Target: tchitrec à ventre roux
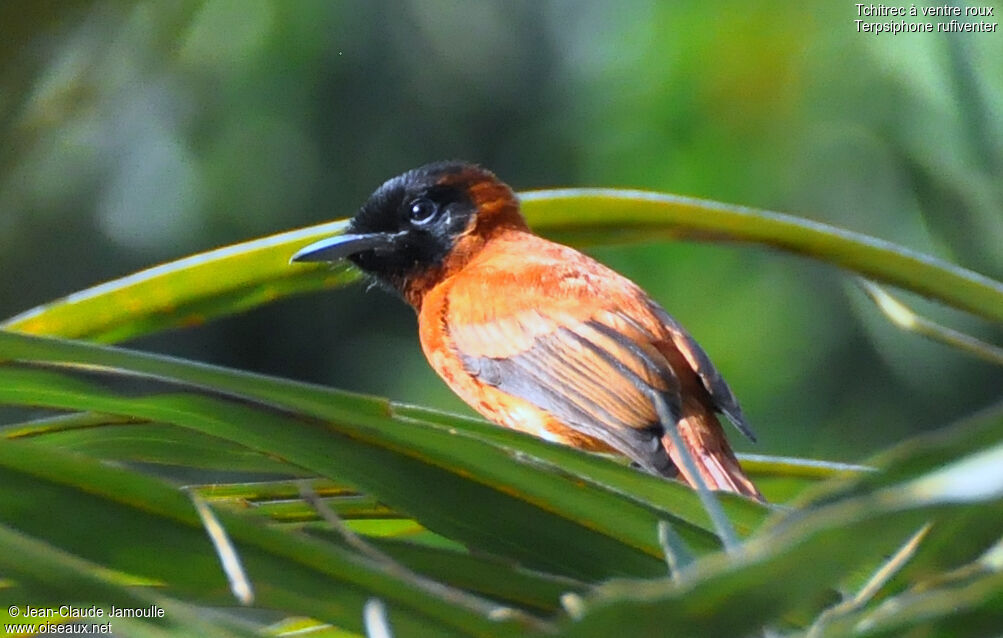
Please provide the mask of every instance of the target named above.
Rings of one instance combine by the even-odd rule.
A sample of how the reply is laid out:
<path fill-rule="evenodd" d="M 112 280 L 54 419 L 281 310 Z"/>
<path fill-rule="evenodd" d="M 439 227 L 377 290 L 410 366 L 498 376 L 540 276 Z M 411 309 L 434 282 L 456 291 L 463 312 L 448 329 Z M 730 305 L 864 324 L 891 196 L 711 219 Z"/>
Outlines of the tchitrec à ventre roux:
<path fill-rule="evenodd" d="M 417 312 L 419 339 L 428 361 L 454 392 L 473 408 L 497 424 L 585 450 L 621 453 L 645 471 L 763 500 L 759 491 L 744 473 L 727 440 L 717 414 L 723 414 L 742 432 L 753 439 L 737 399 L 709 358 L 687 331 L 636 284 L 582 253 L 531 233 L 512 190 L 488 170 L 466 163 L 446 162 L 427 165 L 389 180 L 379 187 L 351 220 L 346 233 L 308 245 L 292 257 L 292 262 L 349 260 L 378 283 L 402 297 Z"/>
<path fill-rule="evenodd" d="M 999 23 L 981 20 L 977 21 L 963 21 L 956 19 L 938 22 L 905 20 L 877 22 L 860 19 L 853 20 L 858 33 L 888 34 L 934 32 L 947 33 L 970 32 L 996 32 Z M 903 6 L 864 4 L 856 3 L 858 17 L 897 17 L 919 19 L 926 18 L 961 17 L 974 18 L 995 16 L 995 6 L 968 6 L 962 7 L 953 5 L 927 6 L 917 7 L 914 3 L 907 8 Z"/>

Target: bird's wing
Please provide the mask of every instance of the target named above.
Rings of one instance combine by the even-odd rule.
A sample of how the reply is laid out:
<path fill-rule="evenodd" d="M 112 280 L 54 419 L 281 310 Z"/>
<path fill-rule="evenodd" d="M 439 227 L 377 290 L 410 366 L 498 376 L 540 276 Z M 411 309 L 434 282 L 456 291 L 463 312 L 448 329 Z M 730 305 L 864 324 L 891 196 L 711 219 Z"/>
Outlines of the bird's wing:
<path fill-rule="evenodd" d="M 518 397 L 576 432 L 601 442 L 626 455 L 648 471 L 671 476 L 679 469 L 691 484 L 696 478 L 681 465 L 682 458 L 664 429 L 675 425 L 701 476 L 712 489 L 724 489 L 762 498 L 742 470 L 713 411 L 724 411 L 746 432 L 747 428 L 733 394 L 698 344 L 668 315 L 632 282 L 578 252 L 537 239 L 523 239 L 517 250 L 503 247 L 463 270 L 422 314 L 424 329 L 433 334 L 430 360 L 448 381 L 458 372 L 479 385 L 497 389 L 501 395 Z M 479 410 L 506 423 L 507 406 L 482 404 L 490 395 L 476 390 L 460 394 Z M 662 422 L 654 406 L 663 401 L 674 424 Z M 442 356 L 440 345 L 451 354 Z"/>
<path fill-rule="evenodd" d="M 650 302 L 649 307 L 668 332 L 673 346 L 683 355 L 690 367 L 697 375 L 708 394 L 713 408 L 718 412 L 724 413 L 737 429 L 754 442 L 757 438 L 745 419 L 740 406 L 733 392 L 699 344 L 691 337 L 679 323 L 657 304 Z"/>
<path fill-rule="evenodd" d="M 652 401 L 653 392 L 662 395 L 673 408 L 678 410 L 679 382 L 669 362 L 655 344 L 661 339 L 650 330 L 659 323 L 647 306 L 648 298 L 627 280 L 592 261 L 587 269 L 577 267 L 573 254 L 548 262 L 497 267 L 488 272 L 473 273 L 452 287 L 443 319 L 450 343 L 466 372 L 481 382 L 533 404 L 575 430 L 610 445 L 650 471 L 672 475 L 675 471 L 661 443 L 663 430 Z M 641 322 L 631 315 L 643 315 Z"/>
<path fill-rule="evenodd" d="M 660 369 L 638 349 L 627 349 L 604 334 L 604 325 L 596 320 L 568 322 L 566 318 L 533 312 L 488 324 L 470 324 L 452 327 L 451 332 L 465 370 L 480 381 L 531 403 L 581 433 L 604 442 L 650 470 L 667 471 L 667 461 L 660 444 L 662 429 L 650 397 L 651 390 L 674 394 L 672 370 Z M 477 353 L 477 344 L 493 340 L 513 331 L 525 330 L 532 323 L 538 327 L 530 347 L 505 355 L 496 352 L 493 356 Z M 542 323 L 550 328 L 541 331 Z"/>

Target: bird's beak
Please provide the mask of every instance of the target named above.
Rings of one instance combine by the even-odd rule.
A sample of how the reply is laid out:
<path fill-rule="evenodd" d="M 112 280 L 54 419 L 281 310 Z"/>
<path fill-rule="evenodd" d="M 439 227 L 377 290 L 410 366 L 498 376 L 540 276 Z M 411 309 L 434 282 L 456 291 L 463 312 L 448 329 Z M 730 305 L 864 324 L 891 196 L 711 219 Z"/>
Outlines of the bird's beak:
<path fill-rule="evenodd" d="M 383 251 L 392 250 L 403 233 L 366 233 L 364 234 L 345 234 L 332 236 L 308 245 L 300 250 L 291 257 L 290 262 L 332 262 L 362 252 L 370 250 Z"/>

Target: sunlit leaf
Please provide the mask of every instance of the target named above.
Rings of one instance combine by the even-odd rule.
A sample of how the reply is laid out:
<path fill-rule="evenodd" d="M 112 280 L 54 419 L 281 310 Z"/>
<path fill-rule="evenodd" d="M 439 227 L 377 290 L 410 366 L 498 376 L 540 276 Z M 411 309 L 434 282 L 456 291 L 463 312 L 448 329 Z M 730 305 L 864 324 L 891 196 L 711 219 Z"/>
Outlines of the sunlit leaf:
<path fill-rule="evenodd" d="M 996 321 L 1003 321 L 1003 283 L 883 240 L 788 215 L 660 193 L 604 189 L 566 189 L 529 192 L 522 196 L 524 210 L 531 224 L 541 233 L 577 245 L 617 242 L 681 239 L 753 242 L 825 261 L 873 279 L 904 288 Z M 169 328 L 203 323 L 211 318 L 242 311 L 290 294 L 339 286 L 357 279 L 357 272 L 344 266 L 288 264 L 289 256 L 311 241 L 343 231 L 344 221 L 336 221 L 229 246 L 168 263 L 100 285 L 25 312 L 0 324 L 0 328 L 42 335 L 83 338 L 110 343 Z"/>

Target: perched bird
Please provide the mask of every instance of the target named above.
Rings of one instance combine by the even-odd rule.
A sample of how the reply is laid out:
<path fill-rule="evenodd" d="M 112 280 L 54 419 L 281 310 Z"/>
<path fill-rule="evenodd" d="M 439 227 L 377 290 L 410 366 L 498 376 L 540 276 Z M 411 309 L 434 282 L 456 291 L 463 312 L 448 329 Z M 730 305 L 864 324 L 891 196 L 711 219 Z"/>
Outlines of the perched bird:
<path fill-rule="evenodd" d="M 330 237 L 303 248 L 292 257 L 293 262 L 349 260 L 378 282 L 401 296 L 417 311 L 420 343 L 430 364 L 456 394 L 481 414 L 500 425 L 587 450 L 622 453 L 647 472 L 694 481 L 666 430 L 673 419 L 701 477 L 711 489 L 731 491 L 761 500 L 762 496 L 740 467 L 715 413 L 723 413 L 746 435 L 753 438 L 735 396 L 697 342 L 636 284 L 578 251 L 534 235 L 527 226 L 513 191 L 488 170 L 466 163 L 448 162 L 427 165 L 390 179 L 378 188 L 352 219 L 345 234 Z"/>

